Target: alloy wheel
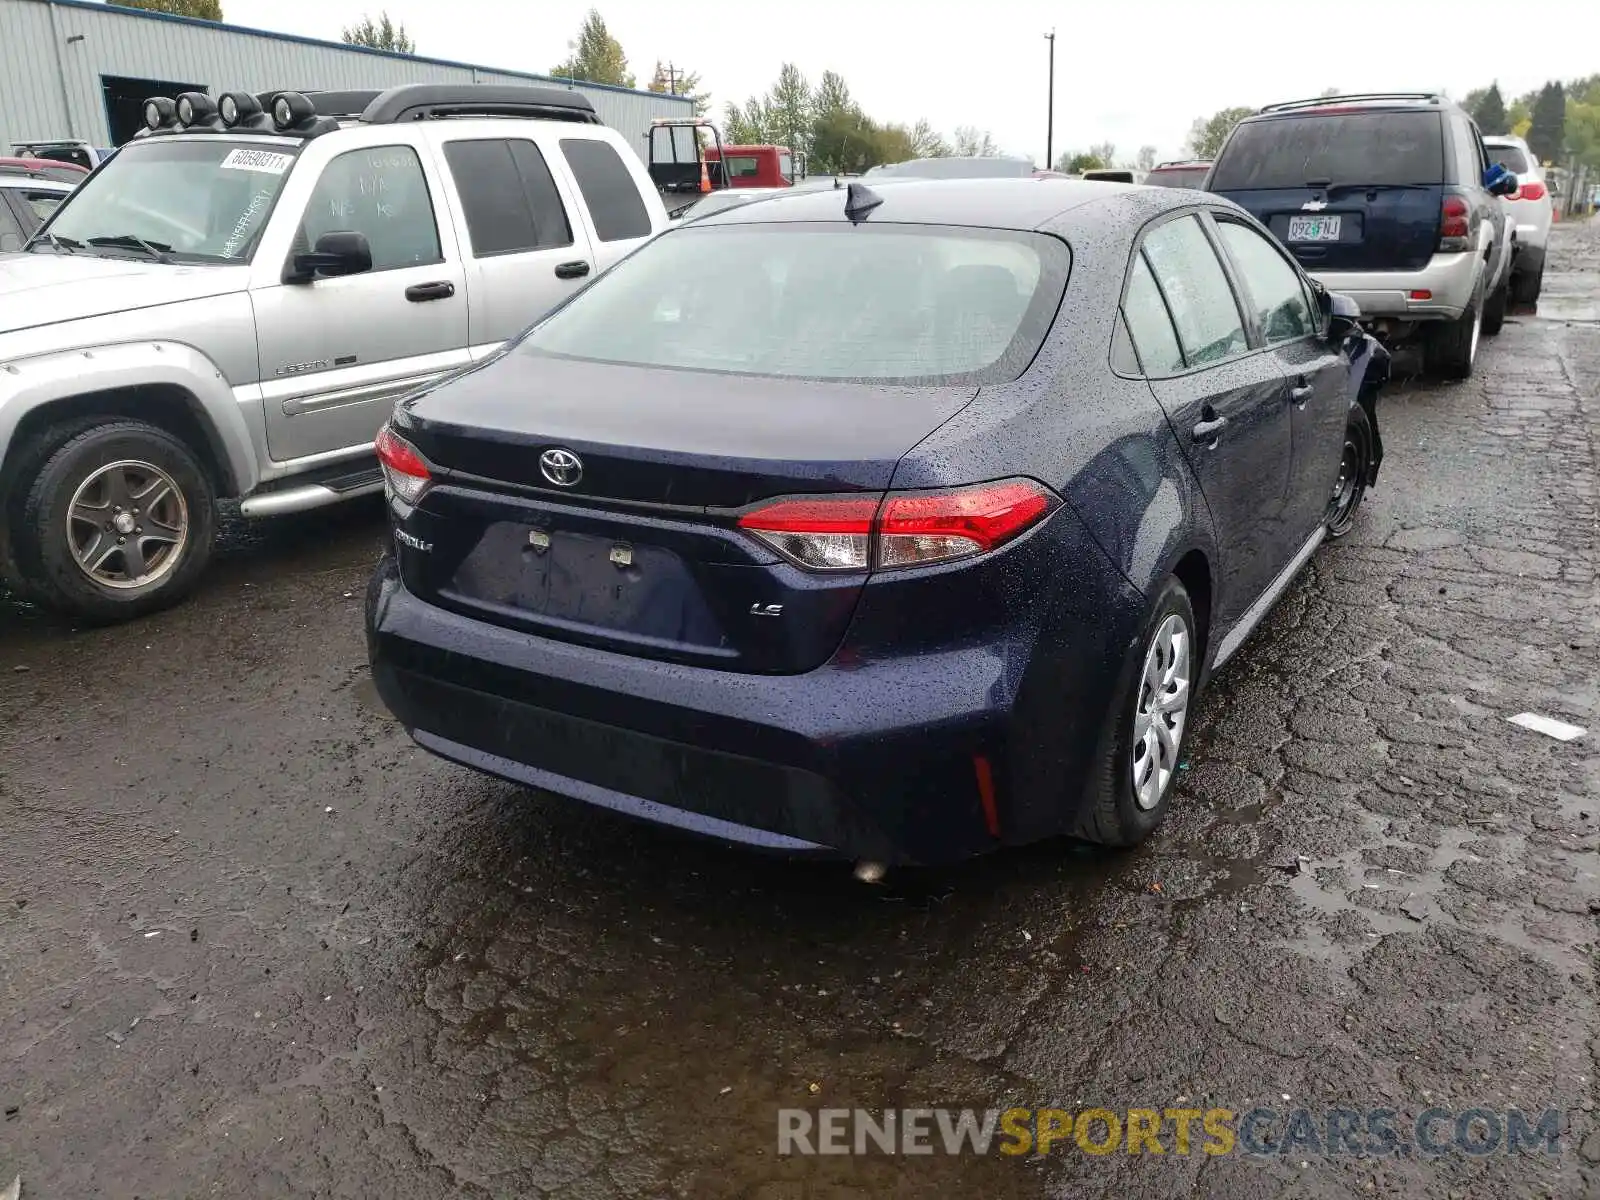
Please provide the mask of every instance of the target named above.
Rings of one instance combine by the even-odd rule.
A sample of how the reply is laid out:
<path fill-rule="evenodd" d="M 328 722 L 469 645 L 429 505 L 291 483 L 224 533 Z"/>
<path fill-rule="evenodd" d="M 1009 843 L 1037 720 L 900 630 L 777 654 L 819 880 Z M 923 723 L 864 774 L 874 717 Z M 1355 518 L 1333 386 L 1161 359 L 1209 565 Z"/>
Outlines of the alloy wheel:
<path fill-rule="evenodd" d="M 1136 701 L 1130 767 L 1134 801 L 1145 811 L 1155 808 L 1164 796 L 1178 767 L 1178 757 L 1191 694 L 1191 633 L 1183 618 L 1172 612 L 1160 623 L 1148 646 Z"/>
<path fill-rule="evenodd" d="M 182 557 L 189 535 L 189 510 L 181 489 L 169 474 L 150 463 L 124 459 L 95 469 L 76 489 L 69 504 L 66 536 L 74 561 L 87 576 L 101 586 L 123 590 L 147 586 L 171 574 Z"/>

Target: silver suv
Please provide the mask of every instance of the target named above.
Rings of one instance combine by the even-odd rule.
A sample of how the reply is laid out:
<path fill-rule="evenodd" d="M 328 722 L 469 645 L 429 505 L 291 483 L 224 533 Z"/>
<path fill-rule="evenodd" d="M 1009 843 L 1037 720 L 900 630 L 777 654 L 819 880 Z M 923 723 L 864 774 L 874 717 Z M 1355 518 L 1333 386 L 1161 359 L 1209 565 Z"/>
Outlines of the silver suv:
<path fill-rule="evenodd" d="M 145 103 L 145 129 L 62 203 L 21 254 L 0 257 L 0 565 L 13 588 L 84 619 L 113 620 L 147 612 L 184 596 L 204 570 L 215 537 L 217 499 L 236 498 L 247 518 L 301 511 L 382 489 L 371 442 L 399 396 L 475 362 L 667 225 L 666 211 L 636 154 L 575 91 L 526 87 L 413 85 L 380 92 L 225 94 L 217 100 L 198 92 Z"/>

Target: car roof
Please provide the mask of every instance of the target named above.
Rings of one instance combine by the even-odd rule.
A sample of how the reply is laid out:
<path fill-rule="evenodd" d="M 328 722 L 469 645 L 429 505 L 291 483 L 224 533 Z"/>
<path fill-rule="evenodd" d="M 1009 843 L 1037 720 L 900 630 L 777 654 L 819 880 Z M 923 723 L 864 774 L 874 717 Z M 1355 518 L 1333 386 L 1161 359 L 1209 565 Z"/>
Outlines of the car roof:
<path fill-rule="evenodd" d="M 1162 211 L 1195 206 L 1197 193 L 1117 183 L 1063 179 L 985 178 L 945 180 L 902 180 L 881 188 L 870 180 L 860 183 L 881 201 L 861 221 L 871 224 L 920 224 L 1019 230 L 1041 229 L 1065 234 L 1083 226 L 1122 219 L 1140 222 Z M 758 204 L 735 205 L 694 222 L 700 228 L 722 225 L 844 221 L 848 187 L 772 196 Z M 1235 207 L 1220 197 L 1205 198 L 1218 207 Z"/>
<path fill-rule="evenodd" d="M 1507 134 L 1497 135 L 1486 135 L 1482 139 L 1487 144 L 1510 145 L 1526 149 L 1529 144 L 1521 137 Z"/>

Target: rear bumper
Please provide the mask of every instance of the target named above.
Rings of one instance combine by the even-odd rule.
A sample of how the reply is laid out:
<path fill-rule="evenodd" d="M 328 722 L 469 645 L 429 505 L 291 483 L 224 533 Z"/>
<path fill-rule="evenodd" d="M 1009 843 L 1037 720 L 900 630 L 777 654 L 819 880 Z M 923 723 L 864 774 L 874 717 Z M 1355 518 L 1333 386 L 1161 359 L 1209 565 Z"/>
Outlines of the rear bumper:
<path fill-rule="evenodd" d="M 1344 271 L 1312 271 L 1313 277 L 1330 289 L 1348 295 L 1358 303 L 1364 317 L 1420 321 L 1446 321 L 1459 319 L 1471 302 L 1476 283 L 1480 257 L 1470 252 L 1436 254 L 1425 267 L 1415 271 L 1348 272 Z M 1427 299 L 1412 299 L 1412 293 L 1427 292 Z"/>
<path fill-rule="evenodd" d="M 1022 681 L 1015 658 L 1027 648 L 976 643 L 892 660 L 843 656 L 806 675 L 771 676 L 731 673 L 607 652 L 494 626 L 431 605 L 407 592 L 387 557 L 368 588 L 368 650 L 379 696 L 420 745 L 441 756 L 501 777 L 690 832 L 788 854 L 925 863 L 958 860 L 1000 845 L 979 781 L 978 757 L 990 764 L 990 778 L 1003 797 L 1007 835 L 1031 825 L 1007 790 L 1008 735 Z M 1078 664 L 1078 682 L 1097 680 L 1102 647 Z M 1071 769 L 1060 749 L 1058 786 Z"/>

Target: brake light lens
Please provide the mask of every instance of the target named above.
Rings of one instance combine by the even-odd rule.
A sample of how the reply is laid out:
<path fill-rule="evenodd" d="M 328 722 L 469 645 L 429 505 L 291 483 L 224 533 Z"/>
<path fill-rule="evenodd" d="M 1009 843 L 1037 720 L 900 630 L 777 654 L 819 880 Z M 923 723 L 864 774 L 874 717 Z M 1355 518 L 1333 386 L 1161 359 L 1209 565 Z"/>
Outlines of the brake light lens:
<path fill-rule="evenodd" d="M 389 491 L 409 504 L 416 504 L 431 483 L 431 477 L 425 461 L 414 447 L 393 431 L 392 427 L 385 425 L 377 436 L 375 448 Z"/>
<path fill-rule="evenodd" d="M 1439 247 L 1441 251 L 1464 251 L 1469 249 L 1469 209 L 1465 198 L 1450 194 L 1442 200 Z"/>
<path fill-rule="evenodd" d="M 890 493 L 881 499 L 875 496 L 826 496 L 778 500 L 739 517 L 738 526 L 803 568 L 828 571 L 855 571 L 916 566 L 981 555 L 1003 546 L 1053 512 L 1061 503 L 1055 494 L 1032 480 L 1016 479 L 933 492 Z"/>
<path fill-rule="evenodd" d="M 1536 201 L 1546 198 L 1547 190 L 1544 184 L 1539 181 L 1529 181 L 1522 184 L 1517 191 L 1511 198 L 1515 200 L 1523 200 Z"/>

